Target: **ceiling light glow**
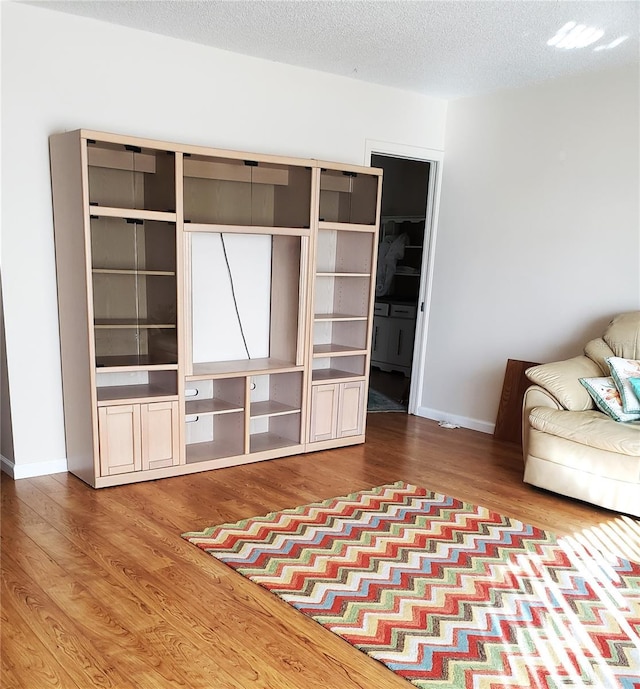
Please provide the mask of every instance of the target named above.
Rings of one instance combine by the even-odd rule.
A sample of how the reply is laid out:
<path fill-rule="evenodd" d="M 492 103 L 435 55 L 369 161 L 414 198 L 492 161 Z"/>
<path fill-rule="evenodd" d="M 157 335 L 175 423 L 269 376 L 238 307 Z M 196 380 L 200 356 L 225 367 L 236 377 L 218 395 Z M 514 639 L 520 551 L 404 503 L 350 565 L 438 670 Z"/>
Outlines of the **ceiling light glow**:
<path fill-rule="evenodd" d="M 608 44 L 600 45 L 594 48 L 594 51 L 599 51 L 611 49 L 617 47 L 629 38 L 626 34 L 622 36 L 617 38 L 612 41 Z"/>
<path fill-rule="evenodd" d="M 584 24 L 579 24 L 574 21 L 570 21 L 560 28 L 552 38 L 547 41 L 547 45 L 562 49 L 584 48 L 598 41 L 604 34 L 604 30 L 593 27 L 589 27 Z"/>
<path fill-rule="evenodd" d="M 560 29 L 557 32 L 546 44 L 550 46 L 555 46 L 560 41 L 568 34 L 570 30 L 576 26 L 576 22 L 571 21 L 567 23 Z"/>

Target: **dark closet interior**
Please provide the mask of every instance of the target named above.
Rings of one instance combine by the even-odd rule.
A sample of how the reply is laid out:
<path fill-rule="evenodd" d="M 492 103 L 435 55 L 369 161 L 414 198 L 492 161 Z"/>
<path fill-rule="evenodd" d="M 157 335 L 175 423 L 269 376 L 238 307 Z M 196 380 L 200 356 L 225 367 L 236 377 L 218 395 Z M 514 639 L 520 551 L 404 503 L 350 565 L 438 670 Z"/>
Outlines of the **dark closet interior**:
<path fill-rule="evenodd" d="M 372 340 L 369 411 L 399 411 L 407 409 L 413 358 L 417 314 L 420 307 L 420 288 L 424 249 L 426 242 L 425 226 L 431 164 L 424 161 L 373 154 L 372 165 L 384 169 L 376 287 L 375 310 Z"/>

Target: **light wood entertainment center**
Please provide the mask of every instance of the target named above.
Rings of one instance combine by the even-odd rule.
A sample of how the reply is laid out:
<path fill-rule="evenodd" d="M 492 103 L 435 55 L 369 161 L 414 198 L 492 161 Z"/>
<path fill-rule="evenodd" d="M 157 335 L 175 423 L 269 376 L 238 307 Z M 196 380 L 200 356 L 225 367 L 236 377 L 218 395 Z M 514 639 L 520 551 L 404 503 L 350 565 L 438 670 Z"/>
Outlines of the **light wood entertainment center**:
<path fill-rule="evenodd" d="M 66 440 L 69 470 L 95 488 L 161 478 L 364 442 L 382 176 L 380 169 L 313 160 L 221 150 L 83 130 L 51 136 L 50 141 Z"/>

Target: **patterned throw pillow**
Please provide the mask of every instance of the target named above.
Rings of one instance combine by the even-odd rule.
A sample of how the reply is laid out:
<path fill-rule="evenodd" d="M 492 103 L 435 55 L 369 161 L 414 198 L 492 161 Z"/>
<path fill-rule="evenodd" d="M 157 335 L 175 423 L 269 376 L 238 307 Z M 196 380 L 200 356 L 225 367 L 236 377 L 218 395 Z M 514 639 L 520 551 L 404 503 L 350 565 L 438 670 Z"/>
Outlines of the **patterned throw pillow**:
<path fill-rule="evenodd" d="M 640 420 L 640 411 L 635 414 L 629 414 L 624 412 L 620 394 L 612 377 L 598 377 L 596 378 L 579 378 L 580 382 L 587 390 L 594 400 L 597 407 L 603 412 L 615 420 L 621 422 L 630 422 Z"/>
<path fill-rule="evenodd" d="M 625 359 L 620 357 L 609 357 L 606 360 L 610 368 L 611 375 L 620 394 L 624 413 L 635 414 L 640 414 L 640 400 L 634 391 L 629 381 L 630 377 L 640 377 L 640 360 Z"/>

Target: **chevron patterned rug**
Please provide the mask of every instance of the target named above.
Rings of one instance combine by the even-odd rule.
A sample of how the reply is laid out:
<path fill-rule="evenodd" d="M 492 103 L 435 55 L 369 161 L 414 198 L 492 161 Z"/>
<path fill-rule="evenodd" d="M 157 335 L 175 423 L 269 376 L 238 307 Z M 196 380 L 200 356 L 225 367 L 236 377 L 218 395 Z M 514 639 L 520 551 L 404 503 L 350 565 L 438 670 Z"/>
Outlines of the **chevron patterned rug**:
<path fill-rule="evenodd" d="M 273 593 L 421 689 L 481 689 L 518 688 L 557 689 L 569 687 L 640 689 L 640 565 L 611 555 L 604 557 L 578 537 L 557 538 L 537 528 L 456 499 L 400 482 L 333 499 L 182 535 L 185 539 Z"/>

